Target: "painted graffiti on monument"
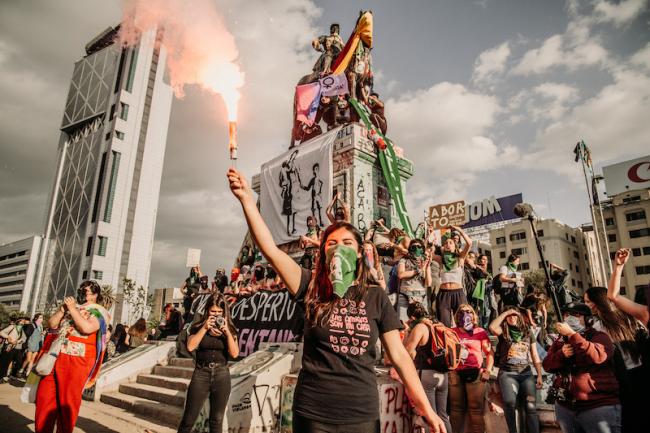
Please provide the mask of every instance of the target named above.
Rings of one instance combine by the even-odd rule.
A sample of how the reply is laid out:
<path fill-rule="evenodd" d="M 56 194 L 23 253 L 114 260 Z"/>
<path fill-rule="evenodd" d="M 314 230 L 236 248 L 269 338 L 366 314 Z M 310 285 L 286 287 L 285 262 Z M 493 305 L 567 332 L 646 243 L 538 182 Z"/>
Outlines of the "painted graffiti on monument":
<path fill-rule="evenodd" d="M 380 411 L 381 433 L 413 433 L 413 415 L 410 403 L 408 397 L 404 391 L 404 387 L 401 383 L 395 382 L 381 384 L 379 388 L 380 402 Z"/>
<path fill-rule="evenodd" d="M 294 341 L 302 335 L 304 324 L 304 309 L 291 298 L 288 292 L 286 290 L 278 292 L 259 291 L 250 297 L 239 299 L 231 308 L 232 319 L 238 330 L 238 336 L 240 356 L 244 357 L 258 350 L 259 344 L 263 342 L 289 342 Z"/>

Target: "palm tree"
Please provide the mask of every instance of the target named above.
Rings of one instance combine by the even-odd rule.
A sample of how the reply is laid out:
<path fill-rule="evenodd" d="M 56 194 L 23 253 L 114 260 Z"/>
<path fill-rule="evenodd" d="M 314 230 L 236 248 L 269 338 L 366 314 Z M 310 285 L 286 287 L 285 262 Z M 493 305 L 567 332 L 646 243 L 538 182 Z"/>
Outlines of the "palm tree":
<path fill-rule="evenodd" d="M 101 288 L 101 295 L 103 299 L 103 306 L 108 310 L 110 310 L 115 302 L 116 298 L 111 285 L 103 285 Z"/>

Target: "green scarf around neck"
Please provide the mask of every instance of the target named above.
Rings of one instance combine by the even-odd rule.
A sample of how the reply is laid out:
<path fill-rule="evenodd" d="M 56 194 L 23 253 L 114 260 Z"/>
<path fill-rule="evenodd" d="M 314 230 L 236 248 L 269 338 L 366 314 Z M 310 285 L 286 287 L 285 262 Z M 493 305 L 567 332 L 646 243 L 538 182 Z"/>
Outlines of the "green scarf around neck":
<path fill-rule="evenodd" d="M 521 341 L 523 337 L 523 333 L 519 328 L 511 326 L 508 325 L 509 334 L 512 340 L 517 343 Z"/>
<path fill-rule="evenodd" d="M 445 272 L 449 272 L 458 266 L 457 265 L 458 260 L 455 252 L 444 252 L 442 258 L 444 270 Z"/>
<path fill-rule="evenodd" d="M 516 272 L 518 266 L 511 262 L 507 262 L 506 265 L 508 269 L 512 272 Z"/>

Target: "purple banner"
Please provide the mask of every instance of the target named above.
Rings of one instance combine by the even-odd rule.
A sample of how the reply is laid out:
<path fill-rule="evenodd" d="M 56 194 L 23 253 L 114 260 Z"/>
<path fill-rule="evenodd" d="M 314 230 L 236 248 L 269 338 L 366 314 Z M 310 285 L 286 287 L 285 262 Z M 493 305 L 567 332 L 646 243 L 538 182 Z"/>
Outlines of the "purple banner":
<path fill-rule="evenodd" d="M 519 218 L 514 214 L 513 209 L 516 204 L 523 202 L 523 197 L 521 193 L 499 198 L 492 197 L 471 203 L 466 205 L 466 222 L 461 228 L 470 228 Z"/>

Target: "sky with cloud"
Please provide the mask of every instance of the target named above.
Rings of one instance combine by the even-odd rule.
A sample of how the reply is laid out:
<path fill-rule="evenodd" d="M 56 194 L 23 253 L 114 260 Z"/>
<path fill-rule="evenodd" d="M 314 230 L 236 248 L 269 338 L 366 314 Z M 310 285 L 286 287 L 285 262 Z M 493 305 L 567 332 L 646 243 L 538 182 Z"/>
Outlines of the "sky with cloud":
<path fill-rule="evenodd" d="M 326 32 L 331 22 L 340 22 L 343 38 L 349 34 L 360 9 L 373 9 L 375 21 L 375 88 L 385 101 L 390 136 L 415 163 L 416 174 L 407 184 L 407 202 L 413 219 L 431 204 L 459 199 L 472 200 L 521 192 L 540 214 L 575 226 L 589 220 L 583 177 L 571 151 L 580 138 L 591 147 L 597 171 L 604 165 L 648 154 L 650 147 L 650 0 L 578 0 L 386 1 L 218 0 L 216 5 L 234 37 L 246 79 L 240 109 L 240 168 L 249 176 L 257 172 L 260 164 L 286 149 L 290 135 L 292 90 L 298 78 L 309 72 L 318 55 L 310 47 L 311 38 Z M 84 44 L 106 27 L 120 22 L 120 1 L 41 1 L 1 2 L 0 7 L 0 149 L 0 244 L 42 232 L 49 193 L 53 183 L 59 127 L 73 64 L 83 53 Z M 203 269 L 211 274 L 217 266 L 230 267 L 245 231 L 242 215 L 228 191 L 224 175 L 228 166 L 226 116 L 222 101 L 195 88 L 188 88 L 184 99 L 173 101 L 156 231 L 150 287 L 177 286 L 185 275 L 184 262 L 187 247 L 202 248 Z"/>

